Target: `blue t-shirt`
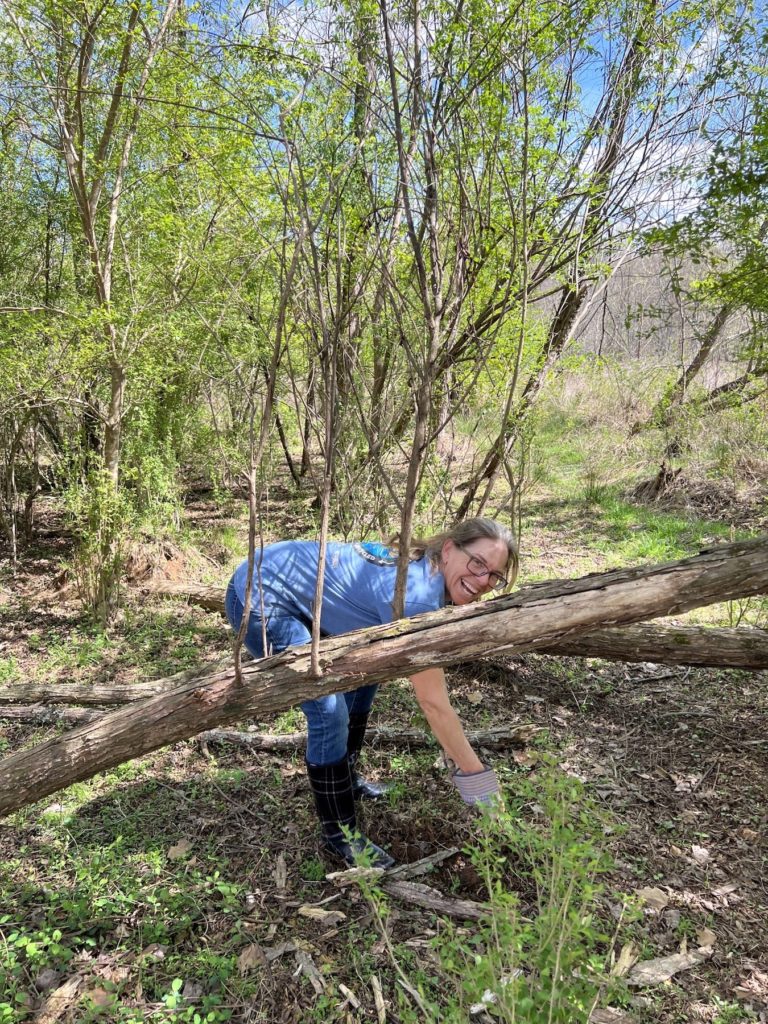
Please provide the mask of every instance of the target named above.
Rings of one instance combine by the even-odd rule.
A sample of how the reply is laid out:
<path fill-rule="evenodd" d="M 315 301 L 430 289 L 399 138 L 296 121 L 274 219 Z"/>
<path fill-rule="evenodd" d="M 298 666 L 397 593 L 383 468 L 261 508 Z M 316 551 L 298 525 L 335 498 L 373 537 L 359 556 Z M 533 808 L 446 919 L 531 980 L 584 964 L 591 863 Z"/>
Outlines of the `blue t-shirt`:
<path fill-rule="evenodd" d="M 396 560 L 383 545 L 329 542 L 327 548 L 320 629 L 326 635 L 334 635 L 393 621 L 392 605 L 397 568 Z M 317 574 L 319 543 L 307 541 L 286 541 L 270 545 L 255 554 L 251 608 L 259 615 L 262 605 L 265 618 L 289 615 L 311 621 Z M 409 564 L 404 612 L 406 617 L 441 608 L 445 603 L 445 583 L 443 575 L 424 557 Z M 232 581 L 237 595 L 243 603 L 247 576 L 247 560 L 236 569 Z"/>

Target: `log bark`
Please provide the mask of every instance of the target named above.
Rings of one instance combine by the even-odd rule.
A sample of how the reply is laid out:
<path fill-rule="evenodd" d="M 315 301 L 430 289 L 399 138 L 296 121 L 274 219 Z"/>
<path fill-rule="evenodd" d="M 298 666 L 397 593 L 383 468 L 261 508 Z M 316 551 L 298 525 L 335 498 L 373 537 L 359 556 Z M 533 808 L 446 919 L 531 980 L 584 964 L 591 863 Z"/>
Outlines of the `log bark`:
<path fill-rule="evenodd" d="M 641 625 L 591 631 L 580 636 L 561 639 L 548 646 L 536 646 L 536 654 L 598 658 L 606 660 L 706 667 L 721 667 L 754 670 L 768 669 L 768 630 L 747 627 L 725 628 L 694 626 L 661 626 L 645 623 Z M 0 701 L 8 704 L 108 706 L 121 705 L 170 692 L 183 682 L 203 678 L 226 667 L 228 660 L 151 682 L 122 685 L 18 682 L 0 685 Z M 528 649 L 525 644 L 516 644 L 513 653 L 522 653 Z M 0 712 L 0 717 L 13 717 L 19 720 L 34 720 Z M 504 646 L 492 651 L 494 655 L 507 653 L 508 649 Z"/>
<path fill-rule="evenodd" d="M 422 883 L 394 879 L 390 881 L 385 875 L 379 884 L 386 893 L 404 902 L 417 905 L 443 916 L 448 916 L 462 920 L 480 920 L 490 914 L 490 907 L 473 901 L 447 897 L 437 890 Z"/>
<path fill-rule="evenodd" d="M 182 598 L 187 600 L 187 602 L 201 607 L 208 611 L 224 613 L 225 588 L 205 585 L 193 582 L 174 582 L 160 580 L 142 588 L 142 592 L 149 596 L 155 595 Z"/>
<path fill-rule="evenodd" d="M 77 725 L 97 720 L 103 717 L 104 713 L 83 708 L 55 707 L 35 703 L 27 705 L 18 706 L 12 705 L 0 705 L 0 721 L 18 722 L 24 724 L 52 725 L 62 723 L 69 725 Z"/>
<path fill-rule="evenodd" d="M 0 701 L 19 704 L 33 704 L 44 703 L 48 705 L 64 704 L 71 705 L 120 705 L 158 695 L 171 690 L 181 683 L 163 679 L 153 683 L 138 683 L 131 685 L 78 684 L 65 682 L 43 683 L 18 682 L 0 686 Z M 196 675 L 205 675 L 204 670 Z"/>
<path fill-rule="evenodd" d="M 651 662 L 659 664 L 735 668 L 754 670 L 768 669 L 768 630 L 748 627 L 724 628 L 701 626 L 663 626 L 645 623 L 621 628 L 594 630 L 577 637 L 561 638 L 549 646 L 537 647 L 536 652 L 542 654 L 596 658 L 629 662 Z M 503 649 L 493 653 L 504 653 Z"/>
<path fill-rule="evenodd" d="M 452 608 L 324 640 L 320 647 L 321 677 L 310 677 L 309 647 L 296 648 L 243 667 L 241 684 L 236 684 L 233 668 L 219 671 L 152 698 L 134 703 L 46 743 L 15 754 L 0 762 L 0 815 L 4 815 L 96 773 L 207 729 L 287 708 L 307 699 L 341 691 L 488 654 L 503 646 L 510 650 L 542 648 L 601 626 L 631 623 L 654 617 L 674 615 L 714 602 L 768 592 L 768 537 L 710 548 L 691 558 L 658 566 L 618 570 L 551 585 L 544 584 L 476 605 Z"/>
<path fill-rule="evenodd" d="M 120 705 L 167 693 L 184 683 L 203 678 L 226 667 L 231 662 L 229 658 L 178 673 L 169 677 L 145 683 L 111 685 L 107 684 L 79 684 L 65 682 L 41 683 L 20 681 L 0 686 L 0 700 L 22 704 L 36 703 L 80 705 Z"/>
<path fill-rule="evenodd" d="M 664 626 L 645 623 L 641 625 L 591 631 L 580 636 L 561 639 L 548 646 L 536 646 L 536 654 L 597 658 L 608 660 L 705 667 L 719 667 L 752 670 L 768 669 L 768 630 L 747 627 L 723 628 L 700 626 Z M 170 692 L 183 682 L 201 678 L 226 667 L 230 659 L 151 682 L 124 685 L 18 682 L 0 685 L 0 702 L 22 704 L 105 706 L 121 705 Z M 523 653 L 527 648 L 522 643 L 514 646 L 514 653 Z M 502 646 L 493 652 L 494 656 L 507 653 L 507 648 Z"/>

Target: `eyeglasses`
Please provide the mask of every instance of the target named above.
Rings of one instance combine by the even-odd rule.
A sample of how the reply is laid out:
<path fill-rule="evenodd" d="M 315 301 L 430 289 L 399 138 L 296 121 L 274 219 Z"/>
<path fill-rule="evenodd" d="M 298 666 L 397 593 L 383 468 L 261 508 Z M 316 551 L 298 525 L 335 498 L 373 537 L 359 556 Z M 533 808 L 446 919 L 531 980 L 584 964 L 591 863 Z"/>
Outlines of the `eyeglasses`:
<path fill-rule="evenodd" d="M 467 558 L 467 566 L 470 573 L 474 576 L 479 578 L 487 576 L 489 584 L 493 590 L 501 590 L 508 586 L 508 581 L 505 577 L 498 573 L 490 570 L 483 560 L 469 552 L 463 545 L 459 544 L 454 541 L 455 546 L 465 554 Z"/>

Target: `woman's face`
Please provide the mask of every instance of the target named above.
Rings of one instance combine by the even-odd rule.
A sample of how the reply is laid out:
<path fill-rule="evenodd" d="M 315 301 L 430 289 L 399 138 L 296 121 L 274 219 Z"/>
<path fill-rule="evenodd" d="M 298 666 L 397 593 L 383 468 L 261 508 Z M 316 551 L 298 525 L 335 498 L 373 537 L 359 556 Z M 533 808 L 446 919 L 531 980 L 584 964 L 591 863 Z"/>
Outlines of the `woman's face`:
<path fill-rule="evenodd" d="M 447 596 L 454 605 L 463 605 L 471 602 L 490 592 L 493 588 L 489 577 L 493 572 L 505 577 L 508 557 L 508 549 L 506 543 L 499 539 L 479 538 L 459 546 L 452 540 L 448 540 L 444 543 L 441 554 L 441 570 L 445 579 L 445 587 Z M 479 571 L 479 562 L 488 571 L 480 575 L 475 574 Z M 473 564 L 474 573 L 469 570 L 469 558 L 477 559 Z"/>

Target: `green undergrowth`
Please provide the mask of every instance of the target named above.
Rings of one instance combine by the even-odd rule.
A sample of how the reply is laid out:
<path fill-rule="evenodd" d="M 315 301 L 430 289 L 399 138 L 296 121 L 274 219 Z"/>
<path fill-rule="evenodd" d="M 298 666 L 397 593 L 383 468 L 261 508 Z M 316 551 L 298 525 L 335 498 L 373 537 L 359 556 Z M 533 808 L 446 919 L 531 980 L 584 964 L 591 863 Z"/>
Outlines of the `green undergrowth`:
<path fill-rule="evenodd" d="M 644 398 L 650 381 L 673 371 L 654 366 L 583 358 L 549 384 L 531 420 L 531 442 L 523 501 L 523 548 L 533 559 L 555 543 L 569 549 L 579 571 L 587 571 L 591 559 L 594 569 L 683 558 L 705 545 L 750 535 L 747 508 L 753 508 L 755 524 L 760 520 L 759 480 L 763 479 L 763 509 L 765 504 L 767 422 L 759 409 L 727 410 L 709 417 L 689 416 L 664 429 L 632 430 L 632 424 L 643 421 L 650 409 Z M 632 497 L 636 486 L 654 478 L 662 465 L 681 476 L 669 495 L 676 502 L 641 502 Z M 537 566 L 536 577 L 547 576 L 547 566 Z"/>
<path fill-rule="evenodd" d="M 196 775 L 181 769 L 174 784 L 158 765 L 130 779 L 101 779 L 66 792 L 62 802 L 34 815 L 16 815 L 12 850 L 0 865 L 0 968 L 4 979 L 0 1003 L 1 1024 L 22 1024 L 37 1014 L 46 973 L 53 988 L 80 977 L 69 1018 L 77 1021 L 144 1022 L 274 1020 L 286 983 L 304 1008 L 302 1020 L 347 1021 L 338 992 L 342 984 L 370 1001 L 374 975 L 402 1020 L 466 1021 L 468 1008 L 485 1001 L 494 1020 L 547 1020 L 585 1021 L 594 1002 L 624 998 L 607 971 L 617 927 L 605 910 L 604 874 L 610 866 L 610 824 L 579 784 L 543 756 L 529 776 L 515 771 L 505 812 L 472 824 L 465 857 L 473 864 L 480 889 L 473 897 L 489 904 L 489 917 L 457 927 L 423 912 L 435 935 L 428 960 L 416 959 L 404 936 L 387 931 L 387 953 L 356 890 L 340 892 L 324 880 L 328 865 L 311 851 L 311 815 L 303 803 L 300 822 L 285 792 L 294 769 L 252 771 L 212 762 Z M 428 769 L 405 756 L 392 772 L 412 793 L 406 805 L 395 794 L 386 813 L 414 812 L 427 835 L 444 812 L 424 800 L 413 812 L 413 797 Z M 252 950 L 294 942 L 319 966 L 326 994 L 318 997 L 306 978 L 295 982 L 293 955 L 269 965 Z M 331 945 L 318 944 L 318 926 L 295 913 L 305 903 L 343 912 Z M 390 914 L 387 898 L 374 888 L 367 896 L 375 918 L 383 923 Z M 303 846 L 291 857 L 284 838 L 294 830 Z M 287 856 L 286 880 L 275 882 L 278 858 Z M 398 982 L 406 977 L 416 998 Z"/>
<path fill-rule="evenodd" d="M 416 966 L 407 949 L 387 941 L 387 918 L 392 908 L 384 891 L 373 884 L 364 888 L 400 984 L 400 1013 L 402 1021 L 460 1024 L 482 1013 L 495 1020 L 525 1024 L 586 1022 L 598 1003 L 621 1003 L 627 999 L 626 985 L 609 971 L 619 933 L 635 918 L 636 912 L 626 903 L 617 923 L 605 914 L 603 878 L 612 866 L 606 837 L 616 829 L 614 823 L 587 795 L 581 783 L 561 771 L 551 757 L 543 756 L 536 771 L 528 777 L 517 776 L 503 808 L 483 817 L 467 853 L 484 886 L 488 915 L 468 928 L 443 920 L 433 941 L 429 968 Z"/>
<path fill-rule="evenodd" d="M 192 775 L 187 763 L 158 765 L 146 758 L 65 790 L 57 804 L 16 814 L 0 868 L 0 1023 L 7 1024 L 31 1020 L 39 1008 L 39 992 L 48 974 L 53 988 L 77 974 L 84 978 L 77 1000 L 76 1020 L 217 1022 L 231 1019 L 233 1006 L 245 1004 L 258 990 L 263 979 L 243 975 L 237 956 L 252 939 L 253 920 L 247 873 L 232 858 L 219 825 L 245 800 L 262 816 L 271 815 L 275 826 L 289 815 L 275 814 L 282 778 L 263 777 L 256 792 L 246 771 L 211 763 Z M 266 828 L 252 829 L 251 864 L 271 860 L 267 844 L 276 840 Z"/>
<path fill-rule="evenodd" d="M 529 564 L 527 578 L 542 578 L 548 575 L 547 565 L 541 557 L 553 543 L 561 545 L 571 560 L 589 565 L 598 570 L 685 558 L 709 545 L 749 537 L 749 530 L 735 530 L 727 524 L 681 512 L 668 511 L 628 500 L 617 485 L 607 489 L 596 499 L 588 502 L 546 497 L 529 501 L 523 521 L 522 538 Z M 525 556 L 522 568 L 526 571 Z"/>
<path fill-rule="evenodd" d="M 617 486 L 606 490 L 599 498 L 588 503 L 546 500 L 529 503 L 522 533 L 521 584 L 554 578 L 573 578 L 590 573 L 641 565 L 651 565 L 687 558 L 710 546 L 748 538 L 754 534 L 748 529 L 735 529 L 726 523 L 628 501 Z M 764 628 L 768 622 L 768 599 L 760 597 L 750 597 L 706 606 L 692 611 L 686 617 L 688 622 L 733 627 L 740 625 Z M 552 556 L 553 552 L 562 552 L 562 557 Z"/>
<path fill-rule="evenodd" d="M 23 675 L 27 681 L 49 682 L 54 679 L 82 683 L 114 680 L 118 678 L 146 681 L 202 666 L 212 651 L 228 649 L 228 635 L 219 617 L 186 606 L 164 609 L 149 607 L 127 607 L 122 621 L 106 629 L 86 619 L 51 625 L 45 629 L 32 628 L 24 636 L 25 669 Z M 0 660 L 0 682 L 11 683 L 22 677 L 16 657 Z"/>

